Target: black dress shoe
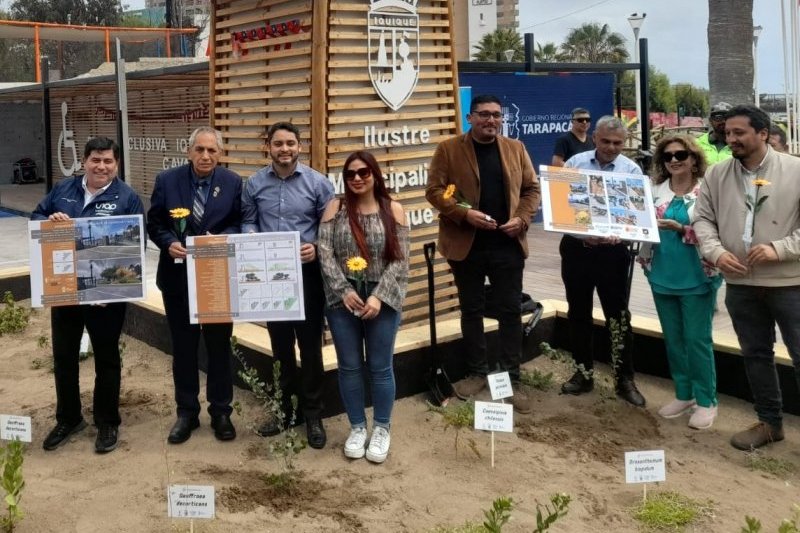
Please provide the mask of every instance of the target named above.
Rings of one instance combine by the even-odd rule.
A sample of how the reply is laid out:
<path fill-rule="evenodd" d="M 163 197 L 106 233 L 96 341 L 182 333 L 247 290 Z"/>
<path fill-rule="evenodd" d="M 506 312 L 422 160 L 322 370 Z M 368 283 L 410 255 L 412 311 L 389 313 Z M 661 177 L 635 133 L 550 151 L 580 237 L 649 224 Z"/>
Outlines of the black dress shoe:
<path fill-rule="evenodd" d="M 647 404 L 645 399 L 638 389 L 633 379 L 627 378 L 619 378 L 617 385 L 617 395 L 621 398 L 635 406 L 639 407 L 643 407 Z"/>
<path fill-rule="evenodd" d="M 229 415 L 219 415 L 211 417 L 211 426 L 214 430 L 215 437 L 219 440 L 224 441 L 233 440 L 236 436 L 236 432 Z"/>
<path fill-rule="evenodd" d="M 586 377 L 582 371 L 577 371 L 568 381 L 562 384 L 561 390 L 562 394 L 579 395 L 593 390 L 594 384 L 594 380 L 590 377 Z"/>
<path fill-rule="evenodd" d="M 56 449 L 58 447 L 65 442 L 70 435 L 77 433 L 84 429 L 87 425 L 84 419 L 82 419 L 77 423 L 73 425 L 63 423 L 59 423 L 52 429 L 43 442 L 43 449 L 49 451 Z"/>
<path fill-rule="evenodd" d="M 114 426 L 99 426 L 95 444 L 95 451 L 98 453 L 107 453 L 116 449 L 118 441 L 118 427 Z"/>
<path fill-rule="evenodd" d="M 321 419 L 310 419 L 306 421 L 307 438 L 309 446 L 316 449 L 323 449 L 327 441 L 327 437 Z"/>
<path fill-rule="evenodd" d="M 172 444 L 179 444 L 188 440 L 191 436 L 193 430 L 199 427 L 199 419 L 196 417 L 191 418 L 185 417 L 178 417 L 170 432 L 167 441 Z"/>

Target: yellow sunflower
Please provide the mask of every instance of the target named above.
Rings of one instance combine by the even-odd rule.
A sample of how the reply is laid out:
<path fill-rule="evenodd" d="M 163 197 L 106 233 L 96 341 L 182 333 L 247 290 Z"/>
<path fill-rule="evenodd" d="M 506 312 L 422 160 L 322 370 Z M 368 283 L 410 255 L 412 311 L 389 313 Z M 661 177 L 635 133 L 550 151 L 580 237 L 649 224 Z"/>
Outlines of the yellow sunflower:
<path fill-rule="evenodd" d="M 764 186 L 768 186 L 772 183 L 763 178 L 756 178 L 758 179 L 753 180 L 753 184 L 758 187 Z"/>
<path fill-rule="evenodd" d="M 180 219 L 188 217 L 191 213 L 189 209 L 181 207 L 179 208 L 174 208 L 169 211 L 170 215 L 173 219 Z"/>
<path fill-rule="evenodd" d="M 449 184 L 443 194 L 443 199 L 450 199 L 455 194 L 456 190 L 456 188 L 454 184 Z"/>
<path fill-rule="evenodd" d="M 350 258 L 346 261 L 346 265 L 348 269 L 352 272 L 357 273 L 362 271 L 366 269 L 368 265 L 367 261 L 363 258 L 359 256 L 355 256 Z"/>

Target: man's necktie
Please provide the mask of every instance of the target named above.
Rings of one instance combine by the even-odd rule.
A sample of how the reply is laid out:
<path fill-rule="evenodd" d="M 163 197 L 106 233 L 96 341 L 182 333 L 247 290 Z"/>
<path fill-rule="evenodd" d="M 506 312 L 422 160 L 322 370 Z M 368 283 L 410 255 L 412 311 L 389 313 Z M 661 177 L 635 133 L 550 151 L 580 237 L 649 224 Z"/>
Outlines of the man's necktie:
<path fill-rule="evenodd" d="M 206 199 L 206 188 L 208 185 L 208 180 L 199 180 L 194 196 L 192 213 L 194 221 L 197 227 L 200 228 L 204 212 L 204 207 Z"/>

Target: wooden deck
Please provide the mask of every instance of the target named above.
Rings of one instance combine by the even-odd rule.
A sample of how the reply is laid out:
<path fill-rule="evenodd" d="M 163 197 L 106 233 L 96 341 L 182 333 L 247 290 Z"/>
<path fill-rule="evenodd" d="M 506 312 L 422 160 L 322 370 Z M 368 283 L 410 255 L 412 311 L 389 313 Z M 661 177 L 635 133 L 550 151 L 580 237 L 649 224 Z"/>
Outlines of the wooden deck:
<path fill-rule="evenodd" d="M 528 241 L 530 254 L 526 262 L 523 278 L 523 289 L 536 300 L 552 299 L 566 301 L 564 288 L 560 273 L 561 260 L 558 249 L 562 234 L 544 231 L 541 224 L 535 224 L 530 227 Z M 644 317 L 658 320 L 649 285 L 640 267 L 637 265 L 634 270 L 633 282 L 631 291 L 630 308 L 631 314 L 636 317 Z M 715 315 L 713 325 L 714 335 L 735 336 L 724 302 L 725 288 L 724 283 L 718 293 L 718 311 Z M 595 293 L 595 308 L 600 310 L 600 303 Z"/>

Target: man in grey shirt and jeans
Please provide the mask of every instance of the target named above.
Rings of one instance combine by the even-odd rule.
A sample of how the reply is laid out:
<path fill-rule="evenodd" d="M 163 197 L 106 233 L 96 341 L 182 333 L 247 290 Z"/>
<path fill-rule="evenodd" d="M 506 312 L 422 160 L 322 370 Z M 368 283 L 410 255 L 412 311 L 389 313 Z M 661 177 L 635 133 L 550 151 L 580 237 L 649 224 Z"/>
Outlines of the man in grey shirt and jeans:
<path fill-rule="evenodd" d="M 301 240 L 300 257 L 302 263 L 305 321 L 267 322 L 273 354 L 281 364 L 280 385 L 284 395 L 284 410 L 288 416 L 291 409 L 291 394 L 297 394 L 306 425 L 308 442 L 311 447 L 319 449 L 325 446 L 326 434 L 321 421 L 324 368 L 322 359 L 323 313 L 325 299 L 316 248 L 317 233 L 320 220 L 327 204 L 334 196 L 334 189 L 327 177 L 298 161 L 300 149 L 300 133 L 296 126 L 287 122 L 277 122 L 268 129 L 266 141 L 272 163 L 257 172 L 247 180 L 242 193 L 242 232 L 299 231 Z M 270 419 L 257 431 L 263 436 L 277 435 L 282 429 L 276 419 Z M 301 367 L 298 377 L 295 353 L 295 340 L 300 349 Z"/>

